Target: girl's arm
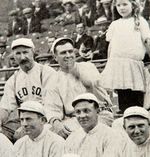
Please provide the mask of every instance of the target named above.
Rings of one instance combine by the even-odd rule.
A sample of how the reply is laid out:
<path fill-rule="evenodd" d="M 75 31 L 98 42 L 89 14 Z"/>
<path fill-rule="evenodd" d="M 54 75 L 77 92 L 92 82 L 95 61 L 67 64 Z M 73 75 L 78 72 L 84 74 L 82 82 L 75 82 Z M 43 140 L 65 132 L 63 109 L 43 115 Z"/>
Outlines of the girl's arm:
<path fill-rule="evenodd" d="M 107 53 L 108 53 L 107 58 L 111 57 L 110 56 L 111 48 L 111 43 L 109 42 Z"/>

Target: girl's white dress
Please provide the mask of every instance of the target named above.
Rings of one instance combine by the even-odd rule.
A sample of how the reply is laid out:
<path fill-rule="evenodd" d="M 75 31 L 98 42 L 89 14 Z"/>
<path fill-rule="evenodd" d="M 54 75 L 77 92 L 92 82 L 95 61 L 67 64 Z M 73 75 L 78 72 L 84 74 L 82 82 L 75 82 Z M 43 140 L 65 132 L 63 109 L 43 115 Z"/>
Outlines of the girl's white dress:
<path fill-rule="evenodd" d="M 109 57 L 105 68 L 101 74 L 101 80 L 102 86 L 106 88 L 107 89 L 130 89 L 134 90 L 145 91 L 145 82 L 144 65 L 142 61 L 144 57 L 146 50 L 144 45 L 143 42 L 149 35 L 150 37 L 150 32 L 148 24 L 144 18 L 140 17 L 140 31 L 135 30 L 135 27 L 134 18 L 123 19 L 119 19 L 111 23 L 111 24 L 106 35 L 106 40 L 110 42 L 110 55 Z"/>

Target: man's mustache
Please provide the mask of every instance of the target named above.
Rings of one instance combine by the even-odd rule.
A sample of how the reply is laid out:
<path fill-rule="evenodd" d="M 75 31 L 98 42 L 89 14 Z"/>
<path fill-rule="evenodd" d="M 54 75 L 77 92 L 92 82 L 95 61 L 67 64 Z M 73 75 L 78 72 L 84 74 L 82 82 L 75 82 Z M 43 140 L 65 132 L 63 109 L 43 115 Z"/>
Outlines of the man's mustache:
<path fill-rule="evenodd" d="M 20 64 L 24 64 L 28 62 L 28 60 L 26 59 L 22 60 L 21 60 Z"/>

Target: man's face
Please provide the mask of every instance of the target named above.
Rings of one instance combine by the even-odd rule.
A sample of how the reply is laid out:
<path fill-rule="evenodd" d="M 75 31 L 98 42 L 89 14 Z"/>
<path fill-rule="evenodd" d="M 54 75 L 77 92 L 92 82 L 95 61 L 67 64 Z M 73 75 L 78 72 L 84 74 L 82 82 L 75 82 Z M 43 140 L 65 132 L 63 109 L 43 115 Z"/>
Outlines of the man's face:
<path fill-rule="evenodd" d="M 76 28 L 76 32 L 81 35 L 82 33 L 83 35 L 84 30 L 84 26 L 82 25 L 77 25 Z"/>
<path fill-rule="evenodd" d="M 66 3 L 64 6 L 65 10 L 67 11 L 71 11 L 73 7 L 72 6 L 70 3 Z"/>
<path fill-rule="evenodd" d="M 32 139 L 33 139 L 39 136 L 43 129 L 44 122 L 41 116 L 36 113 L 30 112 L 20 112 L 21 127 L 22 125 L 24 129 L 26 134 Z"/>
<path fill-rule="evenodd" d="M 14 57 L 10 57 L 9 59 L 10 67 L 18 67 L 18 65 Z"/>
<path fill-rule="evenodd" d="M 32 13 L 26 13 L 25 16 L 27 18 L 31 18 L 32 17 Z"/>
<path fill-rule="evenodd" d="M 24 46 L 20 46 L 18 47 L 13 50 L 14 54 L 14 57 L 16 61 L 20 66 L 29 67 L 29 70 L 33 65 L 33 60 L 34 62 L 33 56 L 33 52 L 32 48 L 29 48 Z"/>
<path fill-rule="evenodd" d="M 68 42 L 69 43 L 67 43 L 63 45 L 58 45 L 56 48 L 56 53 L 55 55 L 56 59 L 60 66 L 62 70 L 68 71 L 69 70 L 73 68 L 75 61 L 75 57 L 74 48 L 72 44 Z"/>
<path fill-rule="evenodd" d="M 75 114 L 76 116 L 78 121 L 82 127 L 86 132 L 88 132 L 94 128 L 97 124 L 98 118 L 98 109 L 95 109 L 94 104 L 95 103 L 90 103 L 87 101 L 82 101 L 78 103 L 77 103 L 75 107 Z"/>
<path fill-rule="evenodd" d="M 149 136 L 149 124 L 148 120 L 142 117 L 138 117 L 139 116 L 135 117 L 130 117 L 126 118 L 124 124 L 125 122 L 124 126 L 127 133 L 131 139 L 135 144 L 139 145 L 145 142 Z"/>

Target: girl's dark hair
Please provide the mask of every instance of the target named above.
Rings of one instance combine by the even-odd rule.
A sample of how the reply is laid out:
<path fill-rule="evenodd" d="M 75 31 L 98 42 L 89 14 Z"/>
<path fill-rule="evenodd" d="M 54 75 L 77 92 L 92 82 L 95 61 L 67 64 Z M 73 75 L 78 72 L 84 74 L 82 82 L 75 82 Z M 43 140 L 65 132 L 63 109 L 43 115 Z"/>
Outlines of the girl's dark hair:
<path fill-rule="evenodd" d="M 136 0 L 128 0 L 130 1 L 132 5 L 132 10 L 133 8 L 132 13 L 133 18 L 134 16 L 135 26 L 135 30 L 139 30 L 140 22 L 139 18 L 140 14 L 140 5 L 138 1 Z M 112 3 L 112 8 L 111 6 L 112 13 L 112 17 L 113 21 L 118 19 L 122 17 L 121 16 L 118 12 L 116 6 L 116 1 L 118 0 L 113 0 Z"/>

